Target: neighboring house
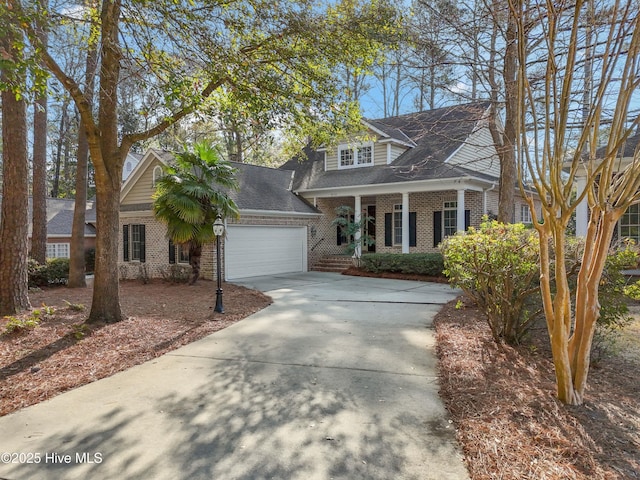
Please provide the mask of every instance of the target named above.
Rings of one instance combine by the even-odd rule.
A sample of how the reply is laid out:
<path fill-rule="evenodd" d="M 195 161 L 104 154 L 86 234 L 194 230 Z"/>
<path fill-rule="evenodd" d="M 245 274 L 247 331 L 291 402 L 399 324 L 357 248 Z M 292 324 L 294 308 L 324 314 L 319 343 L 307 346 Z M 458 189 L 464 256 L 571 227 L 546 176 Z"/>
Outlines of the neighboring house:
<path fill-rule="evenodd" d="M 500 165 L 488 126 L 489 103 L 473 103 L 377 120 L 363 121 L 369 137 L 364 141 L 346 141 L 334 146 L 306 152 L 307 160 L 289 160 L 281 169 L 295 170 L 294 191 L 305 198 L 323 213 L 313 237 L 309 263 L 313 264 L 325 255 L 343 253 L 345 241 L 332 223 L 336 206 L 347 205 L 354 208 L 356 221 L 363 213 L 374 219 L 364 226 L 364 233 L 376 239 L 369 251 L 406 253 L 413 252 L 435 252 L 443 238 L 480 223 L 483 215 L 497 214 L 499 189 Z M 516 221 L 531 222 L 531 211 L 517 189 L 513 215 Z"/>
<path fill-rule="evenodd" d="M 640 244 L 640 204 L 634 204 L 628 208 L 618 222 L 617 229 L 614 236 L 618 238 L 628 238 L 634 240 L 636 244 Z M 623 169 L 631 163 L 638 150 L 640 142 L 640 132 L 628 138 L 628 139 L 619 155 L 619 169 Z M 587 228 L 589 217 L 589 211 L 586 197 L 578 206 L 576 210 L 576 236 L 586 236 Z M 585 189 L 586 179 L 584 176 L 576 176 L 576 182 L 577 190 L 581 192 Z M 605 147 L 602 147 L 596 151 L 596 158 L 602 158 Z"/>
<path fill-rule="evenodd" d="M 223 266 L 225 278 L 230 280 L 259 275 L 306 271 L 308 267 L 308 249 L 310 233 L 321 215 L 317 210 L 291 191 L 292 177 L 293 172 L 239 163 L 231 163 L 237 170 L 236 176 L 240 189 L 229 193 L 239 207 L 241 216 L 239 221 L 228 219 L 223 251 Z M 142 275 L 158 277 L 168 274 L 173 264 L 183 264 L 188 267 L 188 249 L 172 244 L 166 236 L 166 226 L 155 219 L 152 209 L 152 198 L 157 180 L 163 175 L 162 165 L 172 162 L 172 154 L 152 149 L 145 154 L 123 186 L 121 194 L 119 264 L 121 278 L 136 278 Z M 201 276 L 210 279 L 214 277 L 215 258 L 213 245 L 208 245 L 203 249 Z"/>
<path fill-rule="evenodd" d="M 75 200 L 71 199 L 46 198 L 47 220 L 47 250 L 46 254 L 47 258 L 69 258 Z M 95 242 L 96 232 L 95 225 L 96 219 L 94 202 L 88 202 L 85 223 L 85 250 L 95 247 Z M 28 216 L 28 220 L 29 231 L 28 235 L 30 244 L 32 232 L 32 198 L 29 196 Z M 0 205 L 2 199 L 0 195 Z"/>

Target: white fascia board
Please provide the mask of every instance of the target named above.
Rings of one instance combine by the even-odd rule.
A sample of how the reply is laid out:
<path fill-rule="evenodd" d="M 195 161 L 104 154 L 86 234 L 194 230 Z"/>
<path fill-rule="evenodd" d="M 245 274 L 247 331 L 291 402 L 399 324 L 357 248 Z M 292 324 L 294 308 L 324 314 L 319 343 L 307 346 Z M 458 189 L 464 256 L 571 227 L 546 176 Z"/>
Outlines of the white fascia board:
<path fill-rule="evenodd" d="M 68 234 L 47 234 L 47 239 L 70 238 L 73 235 L 70 233 Z M 95 238 L 97 234 L 86 234 L 85 232 L 84 237 L 87 238 Z"/>
<path fill-rule="evenodd" d="M 165 164 L 161 156 L 157 155 L 153 149 L 148 149 L 142 158 L 134 168 L 129 176 L 123 184 L 121 188 L 120 201 L 122 202 L 126 196 L 141 177 L 151 161 L 150 158 L 156 158 L 160 163 Z"/>
<path fill-rule="evenodd" d="M 480 192 L 492 186 L 495 182 L 472 177 L 457 177 L 459 178 L 441 179 L 434 179 L 411 182 L 404 182 L 383 184 L 325 188 L 301 190 L 297 192 L 305 197 L 316 197 L 320 198 L 352 196 L 382 195 L 387 194 L 430 192 L 462 189 Z"/>
<path fill-rule="evenodd" d="M 386 139 L 382 139 L 378 140 L 378 143 L 385 144 L 389 143 L 390 144 L 396 144 L 402 146 L 408 147 L 409 148 L 413 148 L 416 146 L 415 142 L 411 142 L 411 143 L 403 141 L 398 139 L 392 138 L 384 138 Z"/>
<path fill-rule="evenodd" d="M 390 138 L 390 136 L 385 132 L 375 127 L 371 124 L 365 120 L 362 120 L 361 123 L 367 128 L 371 130 L 378 135 L 385 138 Z"/>
<path fill-rule="evenodd" d="M 273 210 L 242 209 L 240 209 L 240 221 L 243 215 L 259 216 L 280 217 L 319 217 L 323 215 L 321 213 L 301 212 L 289 212 Z"/>

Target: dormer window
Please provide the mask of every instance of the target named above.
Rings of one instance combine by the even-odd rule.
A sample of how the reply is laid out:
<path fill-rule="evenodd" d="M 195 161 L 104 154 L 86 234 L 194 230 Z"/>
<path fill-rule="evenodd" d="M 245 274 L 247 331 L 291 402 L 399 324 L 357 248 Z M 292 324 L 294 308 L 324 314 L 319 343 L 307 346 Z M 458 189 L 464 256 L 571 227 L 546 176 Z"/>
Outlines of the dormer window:
<path fill-rule="evenodd" d="M 351 168 L 363 166 L 369 166 L 373 165 L 373 143 L 369 143 L 358 146 L 340 146 L 338 150 L 338 154 L 339 168 Z"/>

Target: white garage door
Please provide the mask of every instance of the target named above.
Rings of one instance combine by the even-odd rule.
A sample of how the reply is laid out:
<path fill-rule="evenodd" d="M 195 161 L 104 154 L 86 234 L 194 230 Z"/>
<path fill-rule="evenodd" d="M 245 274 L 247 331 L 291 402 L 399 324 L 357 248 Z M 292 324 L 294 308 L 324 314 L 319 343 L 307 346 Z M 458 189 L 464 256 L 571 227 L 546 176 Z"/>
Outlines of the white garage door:
<path fill-rule="evenodd" d="M 306 227 L 259 226 L 229 225 L 225 242 L 225 250 L 226 279 L 231 280 L 255 276 L 306 271 L 307 267 L 306 240 Z"/>

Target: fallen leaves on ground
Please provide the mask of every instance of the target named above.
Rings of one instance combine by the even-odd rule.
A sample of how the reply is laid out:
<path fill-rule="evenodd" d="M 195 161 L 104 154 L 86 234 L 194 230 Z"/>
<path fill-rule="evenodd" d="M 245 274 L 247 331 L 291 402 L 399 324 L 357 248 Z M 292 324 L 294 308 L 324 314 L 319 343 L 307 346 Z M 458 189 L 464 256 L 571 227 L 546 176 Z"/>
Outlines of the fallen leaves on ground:
<path fill-rule="evenodd" d="M 519 347 L 497 346 L 483 317 L 472 305 L 458 309 L 455 301 L 446 305 L 435 318 L 439 360 L 440 392 L 457 430 L 457 434 L 472 479 L 527 479 L 626 480 L 640 478 L 640 384 L 637 373 L 640 363 L 633 363 L 620 354 L 602 360 L 598 368 L 591 368 L 585 404 L 578 407 L 564 405 L 556 400 L 554 371 L 545 327 L 533 332 L 531 343 Z"/>
<path fill-rule="evenodd" d="M 89 313 L 92 295 L 92 288 L 69 289 L 65 287 L 51 288 L 29 294 L 32 307 L 40 311 L 41 324 L 35 328 L 0 336 L 0 416 L 45 400 L 65 391 L 111 375 L 156 357 L 222 329 L 269 305 L 272 299 L 262 293 L 232 284 L 223 284 L 224 315 L 213 312 L 216 288 L 214 283 L 202 280 L 193 286 L 156 281 L 146 284 L 131 281 L 121 282 L 120 291 L 122 309 L 127 318 L 121 322 L 105 325 L 88 325 L 84 323 Z M 5 332 L 6 318 L 0 321 L 0 332 Z"/>

